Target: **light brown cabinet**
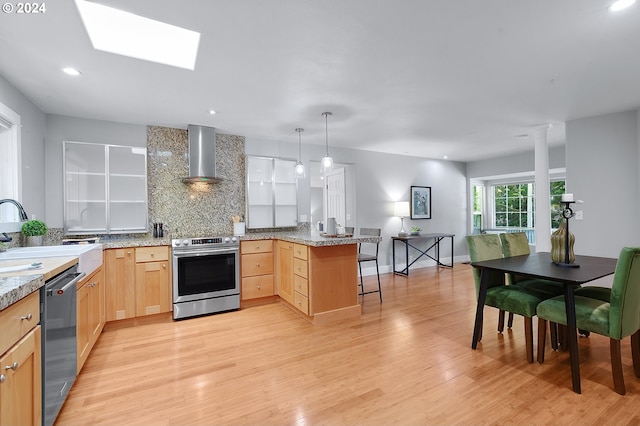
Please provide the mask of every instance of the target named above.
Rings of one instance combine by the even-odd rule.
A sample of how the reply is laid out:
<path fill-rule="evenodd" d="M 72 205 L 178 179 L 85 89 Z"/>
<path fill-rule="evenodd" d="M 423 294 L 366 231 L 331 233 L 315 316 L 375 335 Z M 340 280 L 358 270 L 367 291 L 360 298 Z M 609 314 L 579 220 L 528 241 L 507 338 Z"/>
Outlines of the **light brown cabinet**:
<path fill-rule="evenodd" d="M 277 248 L 276 263 L 276 280 L 278 288 L 277 294 L 284 300 L 293 305 L 294 303 L 293 276 L 293 243 L 278 240 L 276 243 Z"/>
<path fill-rule="evenodd" d="M 155 246 L 151 247 L 143 247 L 105 250 L 106 280 L 107 308 L 107 321 L 131 318 L 171 311 L 172 307 L 171 276 L 170 249 L 166 246 Z"/>
<path fill-rule="evenodd" d="M 310 314 L 309 294 L 308 271 L 308 250 L 307 246 L 299 244 L 293 244 L 293 267 L 294 299 L 294 306 L 306 315 L 312 315 L 312 311 Z"/>
<path fill-rule="evenodd" d="M 123 319 L 132 318 L 136 316 L 135 289 L 135 248 L 119 248 L 117 249 L 108 249 L 104 251 L 105 267 L 105 277 L 107 300 L 107 321 L 111 321 Z"/>
<path fill-rule="evenodd" d="M 278 272 L 275 280 L 280 285 L 279 292 L 280 297 L 304 314 L 315 324 L 319 324 L 361 315 L 357 297 L 357 253 L 356 244 L 314 247 L 301 244 L 278 241 Z"/>
<path fill-rule="evenodd" d="M 172 307 L 170 281 L 169 251 L 167 247 L 146 247 L 136 248 L 136 273 L 135 282 L 136 294 L 135 298 L 136 302 L 136 317 L 155 314 L 165 312 L 170 312 Z"/>
<path fill-rule="evenodd" d="M 79 373 L 89 354 L 99 337 L 103 329 L 106 322 L 106 299 L 103 269 L 100 267 L 88 277 L 86 277 L 78 283 L 77 296 L 77 372 Z"/>
<path fill-rule="evenodd" d="M 255 299 L 274 295 L 274 271 L 273 240 L 256 240 L 254 241 L 242 241 L 240 245 L 241 261 L 241 300 Z"/>
<path fill-rule="evenodd" d="M 38 425 L 42 424 L 41 333 L 41 329 L 39 325 L 39 293 L 37 291 L 0 312 L 0 364 L 3 368 L 0 372 L 0 425 L 11 425 L 15 424 Z"/>

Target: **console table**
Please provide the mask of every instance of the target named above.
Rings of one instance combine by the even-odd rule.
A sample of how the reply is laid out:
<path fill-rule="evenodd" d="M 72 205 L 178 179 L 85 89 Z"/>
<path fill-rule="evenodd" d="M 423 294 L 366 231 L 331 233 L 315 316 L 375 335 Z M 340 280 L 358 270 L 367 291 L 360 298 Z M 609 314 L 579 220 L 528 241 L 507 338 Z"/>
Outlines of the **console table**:
<path fill-rule="evenodd" d="M 454 238 L 455 234 L 441 233 L 431 233 L 429 234 L 423 234 L 416 236 L 411 235 L 402 237 L 398 236 L 392 236 L 393 272 L 400 275 L 409 276 L 409 267 L 421 258 L 425 256 L 435 261 L 438 266 L 453 268 L 454 254 Z M 444 264 L 440 260 L 440 243 L 444 238 L 449 238 L 451 243 L 451 265 Z M 405 249 L 406 267 L 401 270 L 396 270 L 396 258 L 395 253 L 397 241 L 405 245 Z M 434 240 L 432 244 L 427 246 L 424 250 L 413 243 L 424 240 L 430 240 Z M 409 247 L 420 253 L 413 261 L 409 262 Z M 432 251 L 433 255 L 428 252 Z"/>

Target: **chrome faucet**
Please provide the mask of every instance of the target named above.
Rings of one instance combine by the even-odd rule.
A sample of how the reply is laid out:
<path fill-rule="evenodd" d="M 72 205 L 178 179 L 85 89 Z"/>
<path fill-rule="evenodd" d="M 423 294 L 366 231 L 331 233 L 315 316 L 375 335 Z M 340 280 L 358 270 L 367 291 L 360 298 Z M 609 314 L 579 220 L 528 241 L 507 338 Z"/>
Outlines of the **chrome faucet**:
<path fill-rule="evenodd" d="M 0 205 L 4 204 L 5 203 L 9 203 L 15 205 L 18 210 L 20 219 L 22 221 L 26 221 L 28 220 L 28 216 L 22 205 L 17 201 L 12 199 L 4 199 L 0 200 Z M 0 236 L 0 242 L 8 242 L 12 241 L 12 238 L 7 235 L 6 233 L 2 233 L 2 236 Z"/>

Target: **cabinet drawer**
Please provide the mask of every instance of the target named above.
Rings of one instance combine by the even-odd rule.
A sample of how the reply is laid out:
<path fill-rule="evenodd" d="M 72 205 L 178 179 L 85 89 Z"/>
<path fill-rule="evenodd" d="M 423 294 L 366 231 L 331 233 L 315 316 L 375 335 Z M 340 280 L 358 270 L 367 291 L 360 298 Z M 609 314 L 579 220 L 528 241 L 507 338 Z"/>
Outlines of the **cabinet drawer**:
<path fill-rule="evenodd" d="M 272 273 L 268 275 L 264 275 L 244 278 L 242 278 L 241 283 L 242 291 L 241 289 L 242 300 L 273 296 L 274 292 L 274 277 Z"/>
<path fill-rule="evenodd" d="M 0 355 L 10 348 L 14 344 L 24 336 L 40 322 L 40 308 L 39 291 L 36 291 L 0 312 L 0 322 L 2 331 L 0 334 Z"/>
<path fill-rule="evenodd" d="M 295 291 L 294 296 L 294 306 L 305 314 L 309 316 L 309 305 L 308 298 L 305 296 Z"/>
<path fill-rule="evenodd" d="M 307 246 L 305 245 L 294 243 L 293 254 L 294 252 L 294 257 L 299 259 L 306 260 L 308 259 L 307 248 Z"/>
<path fill-rule="evenodd" d="M 307 262 L 306 260 L 302 260 L 294 257 L 293 262 L 293 270 L 294 274 L 304 278 L 308 278 Z"/>
<path fill-rule="evenodd" d="M 152 247 L 139 247 L 135 249 L 136 262 L 164 261 L 168 261 L 169 257 L 169 251 L 168 247 L 164 246 L 156 246 Z"/>
<path fill-rule="evenodd" d="M 241 241 L 240 246 L 240 250 L 241 254 L 263 253 L 268 252 L 273 252 L 273 244 L 272 240 L 257 240 L 253 241 Z"/>
<path fill-rule="evenodd" d="M 245 254 L 241 256 L 241 276 L 245 277 L 261 275 L 273 274 L 274 270 L 273 259 L 273 253 L 267 253 Z"/>
<path fill-rule="evenodd" d="M 308 296 L 308 280 L 297 275 L 294 275 L 294 289 L 295 291 L 300 293 L 305 296 Z"/>

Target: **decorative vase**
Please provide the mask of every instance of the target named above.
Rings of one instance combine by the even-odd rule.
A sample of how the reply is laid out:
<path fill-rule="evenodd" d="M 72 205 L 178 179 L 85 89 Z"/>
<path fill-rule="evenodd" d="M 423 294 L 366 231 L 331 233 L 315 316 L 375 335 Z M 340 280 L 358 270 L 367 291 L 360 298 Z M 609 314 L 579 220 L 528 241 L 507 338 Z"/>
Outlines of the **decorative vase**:
<path fill-rule="evenodd" d="M 565 246 L 566 226 L 566 222 L 560 222 L 560 226 L 551 236 L 551 258 L 554 263 L 566 263 Z M 575 261 L 574 247 L 575 237 L 573 233 L 569 232 L 569 263 L 574 263 Z"/>
<path fill-rule="evenodd" d="M 26 243 L 28 247 L 41 246 L 42 246 L 43 242 L 43 236 L 39 235 L 41 236 L 27 236 L 26 239 Z"/>

